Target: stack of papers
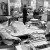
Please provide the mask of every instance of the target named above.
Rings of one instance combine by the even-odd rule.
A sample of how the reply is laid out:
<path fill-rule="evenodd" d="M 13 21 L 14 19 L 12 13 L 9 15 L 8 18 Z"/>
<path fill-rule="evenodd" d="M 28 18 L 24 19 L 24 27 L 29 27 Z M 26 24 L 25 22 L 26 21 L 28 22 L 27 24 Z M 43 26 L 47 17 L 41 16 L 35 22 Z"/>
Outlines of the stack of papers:
<path fill-rule="evenodd" d="M 45 33 L 45 30 L 40 29 L 35 31 L 38 33 Z"/>
<path fill-rule="evenodd" d="M 30 26 L 30 29 L 34 29 L 37 30 L 40 29 L 36 26 Z"/>
<path fill-rule="evenodd" d="M 40 20 L 41 24 L 46 24 L 46 22 L 45 21 L 41 21 Z"/>
<path fill-rule="evenodd" d="M 0 32 L 4 33 L 3 32 L 4 32 L 3 29 L 2 30 L 1 32 L 1 28 L 3 28 L 7 31 L 5 32 L 7 33 L 14 36 L 20 36 L 25 34 L 29 34 L 40 33 L 44 33 L 45 31 L 38 28 L 39 27 L 34 26 L 30 26 L 30 28 L 27 28 L 26 25 L 25 25 L 21 22 L 16 21 L 12 23 L 11 22 L 11 26 L 5 26 L 5 28 L 3 24 L 0 24 L 1 27 L 0 28 Z M 14 30 L 15 28 L 16 32 L 14 34 Z M 12 26 L 14 27 L 11 27 Z"/>
<path fill-rule="evenodd" d="M 38 21 L 38 19 L 33 19 L 35 18 L 31 19 L 31 21 Z"/>
<path fill-rule="evenodd" d="M 36 46 L 40 46 L 45 44 L 49 44 L 48 43 L 47 41 L 42 41 L 38 42 L 33 42 L 33 44 L 36 48 Z"/>

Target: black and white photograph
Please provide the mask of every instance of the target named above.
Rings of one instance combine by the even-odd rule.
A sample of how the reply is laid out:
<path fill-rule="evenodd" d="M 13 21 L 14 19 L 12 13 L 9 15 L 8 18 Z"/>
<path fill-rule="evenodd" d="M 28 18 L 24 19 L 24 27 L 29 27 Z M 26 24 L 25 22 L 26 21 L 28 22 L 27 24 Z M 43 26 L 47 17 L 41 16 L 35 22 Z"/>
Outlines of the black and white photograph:
<path fill-rule="evenodd" d="M 50 50 L 50 0 L 0 0 L 0 50 Z"/>

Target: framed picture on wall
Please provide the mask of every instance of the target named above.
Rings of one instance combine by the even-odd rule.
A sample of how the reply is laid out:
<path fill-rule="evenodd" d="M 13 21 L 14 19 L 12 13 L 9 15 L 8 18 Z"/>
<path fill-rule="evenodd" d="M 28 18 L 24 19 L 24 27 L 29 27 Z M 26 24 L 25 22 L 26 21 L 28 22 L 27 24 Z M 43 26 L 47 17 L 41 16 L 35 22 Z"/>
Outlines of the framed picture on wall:
<path fill-rule="evenodd" d="M 9 8 L 8 12 L 9 10 L 9 15 L 11 15 L 11 11 L 10 13 L 11 9 L 15 9 L 13 8 L 18 9 L 21 7 L 21 0 L 8 0 L 8 10 Z"/>

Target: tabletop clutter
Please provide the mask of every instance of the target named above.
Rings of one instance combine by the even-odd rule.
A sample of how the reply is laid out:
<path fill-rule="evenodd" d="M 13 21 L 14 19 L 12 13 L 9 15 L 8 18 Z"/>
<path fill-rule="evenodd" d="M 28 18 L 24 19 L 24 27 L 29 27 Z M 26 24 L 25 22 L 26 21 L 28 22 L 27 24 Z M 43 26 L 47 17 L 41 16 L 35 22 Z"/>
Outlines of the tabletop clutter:
<path fill-rule="evenodd" d="M 33 50 L 36 50 L 36 48 L 35 48 L 36 46 L 40 46 L 45 44 L 48 44 L 45 36 L 45 30 L 41 29 L 38 27 L 34 25 L 32 25 L 33 22 L 34 24 L 38 23 L 39 24 L 39 22 L 38 19 L 31 19 L 29 22 L 27 22 L 27 24 L 25 25 L 22 22 L 19 22 L 19 21 L 13 21 L 11 22 L 10 26 L 7 25 L 7 24 L 0 24 L 1 27 L 0 27 L 0 33 L 2 37 L 2 39 L 13 39 L 13 37 L 23 36 L 23 35 L 30 35 L 30 38 L 27 38 L 27 39 L 20 42 L 20 45 L 17 45 L 16 48 L 18 48 L 18 46 L 20 46 L 20 48 L 22 48 L 21 50 L 25 50 L 24 48 L 27 48 L 27 50 L 29 50 L 28 48 L 32 48 L 30 50 L 33 49 Z M 4 40 L 4 43 L 8 45 L 12 45 L 13 44 L 12 41 Z M 43 23 L 45 24 L 45 22 L 41 22 L 43 24 Z M 7 23 L 7 22 L 4 22 Z M 28 47 L 29 46 L 29 47 Z M 19 50 L 19 49 L 18 50 Z"/>

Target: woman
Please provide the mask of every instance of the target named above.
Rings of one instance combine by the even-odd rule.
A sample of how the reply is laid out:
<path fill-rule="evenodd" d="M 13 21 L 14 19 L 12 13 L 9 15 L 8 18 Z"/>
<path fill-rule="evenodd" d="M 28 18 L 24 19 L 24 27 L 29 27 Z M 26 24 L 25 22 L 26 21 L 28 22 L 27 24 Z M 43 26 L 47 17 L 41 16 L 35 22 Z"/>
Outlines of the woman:
<path fill-rule="evenodd" d="M 23 12 L 23 20 L 24 26 L 27 20 L 27 12 L 26 5 L 24 5 Z"/>

